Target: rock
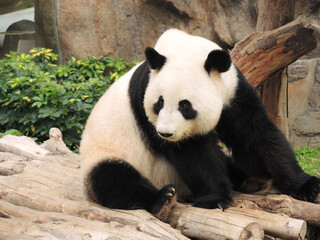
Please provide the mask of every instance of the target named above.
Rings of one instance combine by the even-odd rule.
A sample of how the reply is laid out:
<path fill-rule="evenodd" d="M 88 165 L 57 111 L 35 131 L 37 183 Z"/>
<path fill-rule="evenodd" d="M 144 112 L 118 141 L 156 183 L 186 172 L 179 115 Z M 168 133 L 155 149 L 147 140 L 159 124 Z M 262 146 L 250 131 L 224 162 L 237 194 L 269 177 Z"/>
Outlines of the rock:
<path fill-rule="evenodd" d="M 212 26 L 215 33 L 218 37 L 220 44 L 225 47 L 232 48 L 234 44 L 248 36 L 255 31 L 257 16 L 257 7 L 255 1 L 248 0 L 240 1 L 234 1 L 230 0 L 224 1 L 219 0 L 217 1 L 213 1 L 212 22 Z"/>
<path fill-rule="evenodd" d="M 36 28 L 38 45 L 45 47 L 53 48 L 65 61 L 74 55 L 79 58 L 89 55 L 99 56 L 106 55 L 128 60 L 142 60 L 144 56 L 144 51 L 147 46 L 153 46 L 158 38 L 166 29 L 174 27 L 198 35 L 211 39 L 225 46 L 231 46 L 254 30 L 255 22 L 255 7 L 247 0 L 235 3 L 231 0 L 225 1 L 216 1 L 204 0 L 200 3 L 196 1 L 170 0 L 161 1 L 157 0 L 113 0 L 107 1 L 81 0 L 48 0 L 48 1 L 35 1 Z"/>
<path fill-rule="evenodd" d="M 315 77 L 316 82 L 320 84 L 320 59 L 319 57 L 316 68 Z"/>
<path fill-rule="evenodd" d="M 320 84 L 318 83 L 319 84 L 315 84 L 310 93 L 309 98 L 309 104 L 312 108 L 317 109 L 319 109 L 320 111 Z M 320 129 L 320 126 L 319 127 Z"/>
<path fill-rule="evenodd" d="M 307 114 L 309 115 L 298 117 L 294 125 L 293 124 L 293 129 L 295 130 L 297 135 L 313 136 L 320 135 L 320 112 L 311 112 Z"/>
<path fill-rule="evenodd" d="M 290 82 L 297 81 L 306 77 L 308 73 L 308 65 L 303 61 L 296 61 L 295 63 L 291 64 L 288 68 L 288 81 Z"/>
<path fill-rule="evenodd" d="M 81 0 L 60 0 L 58 5 L 57 0 L 48 0 L 50 1 L 36 2 L 36 19 L 38 19 L 38 24 L 36 28 L 38 33 L 37 40 L 41 46 L 50 47 L 62 55 L 64 60 L 69 59 L 73 55 L 79 58 L 89 55 L 99 56 L 103 55 L 112 56 L 116 58 L 123 58 L 127 60 L 141 60 L 144 56 L 144 49 L 148 46 L 153 46 L 156 40 L 165 29 L 172 27 L 188 30 L 193 33 L 203 34 L 207 37 L 212 39 L 213 35 L 207 22 L 212 18 L 209 12 L 212 7 L 208 7 L 210 0 L 205 0 L 203 4 L 199 4 L 195 1 L 188 2 L 177 0 L 158 1 L 150 0 L 139 1 L 137 0 L 115 0 L 107 1 Z M 44 29 L 46 25 L 50 29 Z"/>
<path fill-rule="evenodd" d="M 289 80 L 288 91 L 289 102 L 288 103 L 288 114 L 290 138 L 289 141 L 293 147 L 304 146 L 310 146 L 314 147 L 320 145 L 320 123 L 318 118 L 320 113 L 320 83 L 317 79 L 320 74 L 320 59 L 315 59 L 305 60 L 303 59 L 291 64 L 288 69 Z"/>

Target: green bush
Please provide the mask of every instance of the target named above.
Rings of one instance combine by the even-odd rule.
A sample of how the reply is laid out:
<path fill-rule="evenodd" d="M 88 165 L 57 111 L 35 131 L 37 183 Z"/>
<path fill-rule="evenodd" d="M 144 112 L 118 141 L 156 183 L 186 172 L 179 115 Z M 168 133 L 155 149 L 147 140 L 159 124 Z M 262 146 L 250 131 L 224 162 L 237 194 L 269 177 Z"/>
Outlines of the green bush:
<path fill-rule="evenodd" d="M 53 127 L 58 127 L 63 133 L 65 143 L 73 150 L 78 148 L 81 134 L 86 120 L 94 105 L 101 95 L 106 91 L 109 86 L 129 69 L 134 66 L 136 62 L 127 63 L 122 59 L 115 60 L 110 57 L 97 57 L 90 56 L 80 59 L 72 57 L 66 65 L 56 65 L 57 56 L 51 49 L 32 49 L 29 54 L 10 52 L 4 59 L 0 60 L 0 83 L 1 87 L 0 92 L 0 132 L 5 132 L 10 129 L 15 129 L 27 136 L 34 138 L 40 142 L 48 139 L 48 130 Z"/>

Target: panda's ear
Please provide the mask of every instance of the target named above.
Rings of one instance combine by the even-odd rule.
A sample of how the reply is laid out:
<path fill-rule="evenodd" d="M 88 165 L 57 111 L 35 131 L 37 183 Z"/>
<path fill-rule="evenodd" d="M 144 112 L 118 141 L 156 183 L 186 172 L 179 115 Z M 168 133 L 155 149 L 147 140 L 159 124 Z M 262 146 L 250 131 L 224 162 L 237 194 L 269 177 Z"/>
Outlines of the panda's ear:
<path fill-rule="evenodd" d="M 145 51 L 145 54 L 147 62 L 151 69 L 158 70 L 160 70 L 162 68 L 166 61 L 166 57 L 158 53 L 154 48 L 148 47 L 147 47 Z"/>
<path fill-rule="evenodd" d="M 230 57 L 229 53 L 223 50 L 214 50 L 209 53 L 204 66 L 205 70 L 209 73 L 212 71 L 217 71 L 220 73 L 228 71 L 230 67 L 232 62 Z"/>

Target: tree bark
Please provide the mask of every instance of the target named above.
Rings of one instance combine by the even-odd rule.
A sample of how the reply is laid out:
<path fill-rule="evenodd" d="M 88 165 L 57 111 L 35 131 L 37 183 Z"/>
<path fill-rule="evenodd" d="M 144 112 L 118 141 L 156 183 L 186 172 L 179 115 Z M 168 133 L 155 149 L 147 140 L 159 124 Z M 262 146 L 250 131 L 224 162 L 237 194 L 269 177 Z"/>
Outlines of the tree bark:
<path fill-rule="evenodd" d="M 180 230 L 185 236 L 192 237 L 199 239 L 213 239 L 217 240 L 230 239 L 263 239 L 264 233 L 260 224 L 254 219 L 249 219 L 245 216 L 235 214 L 221 211 L 220 209 L 205 209 L 197 208 L 184 204 L 176 203 L 172 209 L 168 219 L 171 226 Z"/>
<path fill-rule="evenodd" d="M 256 32 L 252 34 L 245 39 L 237 43 L 230 54 L 233 61 L 243 73 L 251 85 L 255 87 L 263 85 L 273 74 L 296 60 L 316 47 L 316 38 L 310 22 L 304 16 L 300 16 L 295 20 L 288 24 L 276 29 L 262 33 Z"/>
<path fill-rule="evenodd" d="M 288 101 L 287 103 L 288 96 L 287 89 L 288 91 L 287 68 L 286 67 L 274 73 L 262 87 L 260 95 L 263 103 L 270 118 L 288 138 L 289 136 L 289 132 L 287 119 L 288 115 Z M 292 21 L 294 16 L 294 12 L 295 0 L 258 0 L 258 16 L 256 28 L 257 32 L 262 32 L 272 30 L 277 28 Z"/>
<path fill-rule="evenodd" d="M 233 199 L 234 199 L 234 206 L 244 208 L 254 209 L 258 209 L 272 213 L 284 214 L 290 217 L 304 220 L 308 223 L 320 227 L 320 204 L 317 204 L 298 200 L 286 195 L 264 195 L 242 194 L 236 194 Z"/>
<path fill-rule="evenodd" d="M 272 214 L 265 211 L 258 210 L 254 209 L 250 209 L 230 207 L 231 208 L 226 209 L 226 213 L 230 213 L 234 215 L 238 215 L 244 217 L 249 220 L 259 223 L 262 227 L 265 233 L 272 236 L 281 238 L 286 239 L 303 239 L 306 234 L 307 228 L 306 222 L 302 220 L 295 219 L 284 216 Z"/>

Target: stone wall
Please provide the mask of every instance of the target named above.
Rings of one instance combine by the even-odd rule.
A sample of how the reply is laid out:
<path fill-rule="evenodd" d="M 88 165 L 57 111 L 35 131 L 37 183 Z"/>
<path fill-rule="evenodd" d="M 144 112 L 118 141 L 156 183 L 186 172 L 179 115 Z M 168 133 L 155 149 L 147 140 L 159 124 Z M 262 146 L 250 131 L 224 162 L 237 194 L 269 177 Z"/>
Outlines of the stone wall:
<path fill-rule="evenodd" d="M 311 146 L 320 146 L 320 58 L 316 58 L 312 59 L 299 60 L 289 66 L 288 73 L 289 78 L 288 93 L 289 102 L 288 103 L 290 134 L 290 141 L 293 146 L 300 146 L 304 145 Z"/>
<path fill-rule="evenodd" d="M 89 54 L 98 56 L 103 55 L 110 55 L 117 58 L 122 57 L 128 60 L 144 60 L 144 49 L 148 46 L 153 46 L 158 37 L 167 29 L 173 27 L 214 40 L 220 44 L 229 47 L 249 34 L 254 30 L 255 17 L 249 14 L 253 8 L 250 0 L 242 1 L 235 4 L 231 0 L 225 1 L 218 1 L 204 0 L 194 1 L 172 0 L 110 0 L 106 1 L 92 0 L 36 0 L 36 22 L 37 40 L 39 45 L 52 48 L 63 56 L 64 61 L 72 56 L 83 57 Z"/>
<path fill-rule="evenodd" d="M 295 147 L 302 146 L 311 146 L 313 147 L 320 146 L 320 6 L 314 1 L 303 0 L 301 1 L 296 1 L 295 15 L 305 14 L 311 22 L 318 42 L 316 49 L 304 56 L 294 63 L 289 66 L 288 71 L 288 113 L 289 135 L 290 144 Z"/>
<path fill-rule="evenodd" d="M 36 14 L 36 38 L 39 46 L 51 48 L 61 56 L 61 61 L 65 61 L 73 55 L 80 58 L 89 55 L 110 55 L 116 58 L 122 57 L 128 60 L 144 60 L 144 49 L 148 46 L 153 46 L 156 40 L 164 30 L 173 27 L 208 38 L 227 48 L 232 48 L 235 43 L 252 33 L 255 29 L 257 14 L 257 0 L 219 0 L 215 1 L 207 0 L 192 1 L 176 0 L 110 0 L 106 1 L 96 0 L 35 0 Z M 320 146 L 320 140 L 320 69 L 320 44 L 317 48 L 289 67 L 288 105 L 289 129 L 289 135 L 291 144 L 296 147 L 301 145 Z M 313 25 L 319 42 L 320 43 L 320 7 L 314 0 L 296 0 L 295 17 L 301 14 L 306 15 Z"/>

